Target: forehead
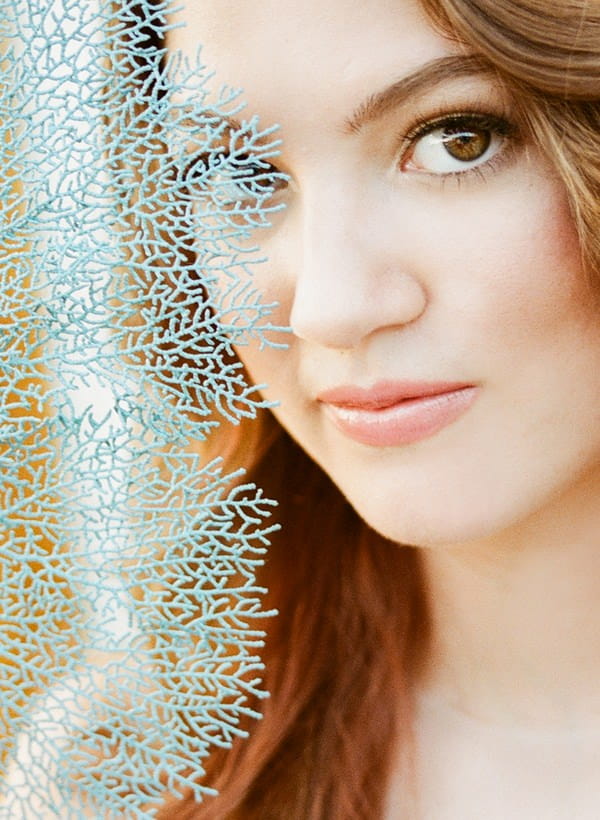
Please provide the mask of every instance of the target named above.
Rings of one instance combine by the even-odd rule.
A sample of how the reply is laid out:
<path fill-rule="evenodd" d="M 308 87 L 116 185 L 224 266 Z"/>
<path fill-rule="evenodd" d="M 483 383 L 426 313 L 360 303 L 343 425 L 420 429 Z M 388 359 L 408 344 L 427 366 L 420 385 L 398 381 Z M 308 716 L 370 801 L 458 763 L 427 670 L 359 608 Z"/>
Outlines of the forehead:
<path fill-rule="evenodd" d="M 192 56 L 201 44 L 203 61 L 215 75 L 211 86 L 215 92 L 224 84 L 241 89 L 253 112 L 259 113 L 264 124 L 292 119 L 297 115 L 306 119 L 308 109 L 318 116 L 319 105 L 329 112 L 338 107 L 345 116 L 366 97 L 434 58 L 457 53 L 458 48 L 432 29 L 417 0 L 262 0 L 256 3 L 245 0 L 189 0 L 189 7 L 176 15 L 175 21 L 185 25 L 169 34 L 169 46 Z"/>

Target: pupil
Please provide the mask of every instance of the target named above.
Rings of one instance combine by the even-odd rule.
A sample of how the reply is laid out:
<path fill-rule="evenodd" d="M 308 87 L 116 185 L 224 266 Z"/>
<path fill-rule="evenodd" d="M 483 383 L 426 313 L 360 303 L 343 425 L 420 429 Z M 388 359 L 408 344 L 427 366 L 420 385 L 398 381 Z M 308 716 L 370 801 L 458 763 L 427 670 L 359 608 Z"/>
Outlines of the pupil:
<path fill-rule="evenodd" d="M 460 161 L 466 162 L 473 161 L 480 158 L 487 150 L 491 141 L 491 136 L 490 132 L 485 130 L 477 131 L 470 129 L 452 129 L 448 128 L 444 130 L 443 141 L 445 149 L 452 157 Z"/>

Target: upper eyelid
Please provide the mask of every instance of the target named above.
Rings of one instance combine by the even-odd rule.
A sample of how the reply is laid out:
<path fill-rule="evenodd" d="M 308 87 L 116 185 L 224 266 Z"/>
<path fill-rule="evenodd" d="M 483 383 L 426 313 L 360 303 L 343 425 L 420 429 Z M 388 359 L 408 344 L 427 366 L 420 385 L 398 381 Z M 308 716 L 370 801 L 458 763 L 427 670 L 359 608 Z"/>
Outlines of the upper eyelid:
<path fill-rule="evenodd" d="M 439 129 L 444 126 L 452 124 L 472 124 L 484 129 L 501 133 L 505 136 L 516 136 L 519 132 L 518 126 L 504 114 L 488 111 L 467 110 L 461 111 L 451 111 L 420 119 L 405 132 L 401 134 L 402 138 L 408 141 L 413 140 Z"/>

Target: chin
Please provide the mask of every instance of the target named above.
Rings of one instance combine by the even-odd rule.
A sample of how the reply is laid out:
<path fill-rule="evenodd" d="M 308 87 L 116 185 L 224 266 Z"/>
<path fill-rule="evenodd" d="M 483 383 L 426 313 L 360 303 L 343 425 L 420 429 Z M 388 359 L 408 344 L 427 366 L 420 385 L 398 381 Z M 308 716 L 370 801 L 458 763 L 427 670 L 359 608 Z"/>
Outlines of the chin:
<path fill-rule="evenodd" d="M 494 508 L 480 502 L 468 503 L 468 499 L 464 497 L 454 505 L 449 504 L 446 498 L 442 504 L 431 500 L 422 506 L 407 502 L 403 503 L 400 496 L 386 503 L 371 496 L 368 502 L 356 503 L 350 498 L 350 502 L 361 517 L 372 529 L 387 539 L 406 546 L 433 548 L 473 545 L 485 542 L 502 532 L 515 527 L 527 517 L 527 512 L 521 508 L 517 509 L 508 504 Z"/>

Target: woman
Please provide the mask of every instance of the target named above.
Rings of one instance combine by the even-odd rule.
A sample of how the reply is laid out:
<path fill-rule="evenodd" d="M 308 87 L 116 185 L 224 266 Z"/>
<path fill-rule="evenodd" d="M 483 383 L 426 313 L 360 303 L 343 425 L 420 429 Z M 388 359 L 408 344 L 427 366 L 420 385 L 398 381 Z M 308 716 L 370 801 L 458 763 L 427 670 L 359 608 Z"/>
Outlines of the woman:
<path fill-rule="evenodd" d="M 171 31 L 169 46 L 192 56 L 201 42 L 216 96 L 221 83 L 243 88 L 249 111 L 266 127 L 279 122 L 283 144 L 273 172 L 273 204 L 285 204 L 258 239 L 269 260 L 255 272 L 266 300 L 279 302 L 277 320 L 293 330 L 287 350 L 244 347 L 237 350 L 253 381 L 281 403 L 263 421 L 251 445 L 242 428 L 238 444 L 251 477 L 280 501 L 281 528 L 263 575 L 279 615 L 267 623 L 264 718 L 248 725 L 250 737 L 211 757 L 209 781 L 221 795 L 202 806 L 174 798 L 163 816 L 182 818 L 461 818 L 597 818 L 600 804 L 600 324 L 594 296 L 600 260 L 600 4 L 594 0 L 374 0 L 365 4 L 345 0 L 265 0 L 261 4 L 203 0 L 182 13 L 186 26 Z"/>

